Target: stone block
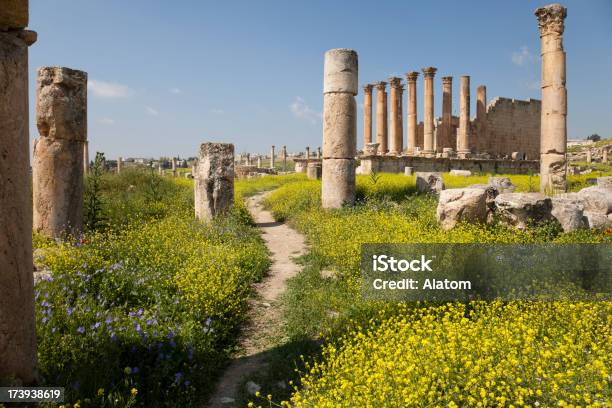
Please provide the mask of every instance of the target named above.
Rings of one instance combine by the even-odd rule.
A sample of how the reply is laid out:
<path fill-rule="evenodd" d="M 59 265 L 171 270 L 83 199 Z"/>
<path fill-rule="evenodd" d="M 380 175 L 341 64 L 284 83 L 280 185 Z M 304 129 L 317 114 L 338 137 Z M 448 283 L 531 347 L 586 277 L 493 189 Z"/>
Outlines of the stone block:
<path fill-rule="evenodd" d="M 310 162 L 308 164 L 306 173 L 309 180 L 310 179 L 317 180 L 321 178 L 322 172 L 322 164 L 319 162 Z"/>
<path fill-rule="evenodd" d="M 508 177 L 489 177 L 488 184 L 497 188 L 500 193 L 510 193 L 515 191 L 515 186 Z"/>
<path fill-rule="evenodd" d="M 404 175 L 407 176 L 412 176 L 413 174 L 414 168 L 412 167 L 407 166 L 405 167 L 404 168 Z"/>
<path fill-rule="evenodd" d="M 552 203 L 551 199 L 540 193 L 502 193 L 495 198 L 496 210 L 498 216 L 501 222 L 515 227 L 520 229 L 524 229 L 529 225 L 534 225 L 551 219 Z"/>
<path fill-rule="evenodd" d="M 565 197 L 551 197 L 552 205 L 551 215 L 560 223 L 565 232 L 569 232 L 584 228 L 586 228 L 588 225 L 584 216 L 584 206 L 582 201 L 583 200 Z"/>
<path fill-rule="evenodd" d="M 417 192 L 422 193 L 430 193 L 439 194 L 445 187 L 443 182 L 441 173 L 437 172 L 416 172 L 416 184 Z"/>
<path fill-rule="evenodd" d="M 478 188 L 463 188 L 461 189 L 451 189 L 441 191 L 436 213 L 437 222 L 443 230 L 449 230 L 453 228 L 460 222 L 478 222 L 483 223 L 487 221 L 486 190 Z"/>
<path fill-rule="evenodd" d="M 597 180 L 597 187 L 610 191 L 612 191 L 612 176 L 607 176 L 605 177 L 598 177 Z"/>
<path fill-rule="evenodd" d="M 369 144 L 365 144 L 363 151 L 364 155 L 367 156 L 376 156 L 378 151 L 379 145 L 379 143 L 367 143 Z"/>
<path fill-rule="evenodd" d="M 602 230 L 612 228 L 612 220 L 610 216 L 604 215 L 600 213 L 585 211 L 584 216 L 589 228 L 594 229 Z"/>
<path fill-rule="evenodd" d="M 324 93 L 331 93 L 335 92 L 346 93 L 357 95 L 358 91 L 358 57 L 356 51 L 349 49 L 333 49 L 325 52 L 324 71 Z"/>
<path fill-rule="evenodd" d="M 612 212 L 612 190 L 603 188 L 597 186 L 593 186 L 582 189 L 575 195 L 583 201 L 585 211 L 605 215 Z M 573 195 L 571 192 L 566 195 Z"/>
<path fill-rule="evenodd" d="M 471 171 L 467 170 L 452 169 L 451 171 L 450 169 L 450 175 L 457 176 L 461 176 L 468 177 L 472 175 Z"/>

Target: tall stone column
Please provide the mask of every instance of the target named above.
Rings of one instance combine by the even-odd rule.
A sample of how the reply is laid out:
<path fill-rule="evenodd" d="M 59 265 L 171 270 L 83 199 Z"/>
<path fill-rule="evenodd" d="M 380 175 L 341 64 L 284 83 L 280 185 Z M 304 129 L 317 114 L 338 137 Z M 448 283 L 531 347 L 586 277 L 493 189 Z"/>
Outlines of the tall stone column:
<path fill-rule="evenodd" d="M 283 167 L 283 171 L 287 171 L 287 149 L 285 145 L 284 145 L 282 149 L 282 155 Z"/>
<path fill-rule="evenodd" d="M 28 47 L 36 41 L 36 33 L 25 29 L 28 24 L 28 1 L 4 1 L 0 7 L 0 153 L 0 238 L 0 379 L 14 378 L 17 384 L 32 385 L 37 381 L 36 368 L 36 342 L 32 264 L 32 209 L 29 144 Z"/>
<path fill-rule="evenodd" d="M 270 168 L 273 169 L 275 168 L 275 146 L 273 145 L 271 146 L 270 161 Z"/>
<path fill-rule="evenodd" d="M 317 159 L 321 159 L 321 147 L 317 147 L 316 158 Z"/>
<path fill-rule="evenodd" d="M 376 114 L 377 114 L 376 123 L 376 142 L 379 143 L 379 151 L 381 155 L 387 154 L 388 146 L 387 112 L 387 100 L 385 88 L 387 83 L 383 81 L 380 81 L 375 84 L 377 91 Z"/>
<path fill-rule="evenodd" d="M 84 141 L 83 156 L 83 170 L 85 175 L 89 174 L 89 169 L 90 163 L 88 147 L 88 141 Z"/>
<path fill-rule="evenodd" d="M 305 147 L 305 157 L 306 159 L 310 159 L 310 149 L 307 145 L 307 147 Z"/>
<path fill-rule="evenodd" d="M 372 142 L 372 91 L 373 85 L 369 84 L 365 84 L 363 87 L 364 93 L 364 146 Z"/>
<path fill-rule="evenodd" d="M 390 127 L 391 131 L 389 147 L 389 155 L 398 155 L 402 153 L 403 149 L 403 144 L 402 105 L 402 100 L 403 86 L 399 77 L 391 77 L 389 81 L 391 89 L 391 94 L 390 123 Z"/>
<path fill-rule="evenodd" d="M 443 148 L 454 147 L 451 143 L 452 125 L 452 84 L 453 76 L 447 76 L 442 78 L 443 88 L 442 115 L 442 121 L 441 132 L 438 132 L 437 146 L 442 150 Z"/>
<path fill-rule="evenodd" d="M 476 123 L 478 123 L 478 134 L 473 136 L 479 141 L 483 141 L 488 140 L 487 127 L 487 115 L 486 111 L 487 101 L 486 90 L 486 86 L 482 85 L 477 87 Z"/>
<path fill-rule="evenodd" d="M 567 134 L 566 123 L 567 111 L 566 68 L 566 56 L 563 46 L 564 21 L 568 10 L 560 4 L 553 4 L 540 8 L 535 11 L 538 20 L 541 42 L 541 59 L 542 63 L 541 88 L 542 95 L 541 112 L 540 157 L 540 192 L 552 193 L 563 192 L 567 190 L 566 177 L 566 156 Z"/>
<path fill-rule="evenodd" d="M 87 139 L 87 73 L 63 67 L 40 67 L 37 73 L 36 123 L 40 137 L 34 141 L 32 173 L 33 187 L 33 218 L 35 230 L 48 237 L 58 238 L 69 234 L 78 235 L 82 230 L 83 206 L 83 157 L 84 143 Z"/>
<path fill-rule="evenodd" d="M 424 76 L 424 131 L 423 154 L 427 157 L 434 157 L 434 147 L 433 143 L 434 135 L 434 100 L 433 81 L 437 68 L 431 67 L 427 67 L 422 69 Z"/>
<path fill-rule="evenodd" d="M 407 126 L 407 150 L 408 154 L 414 154 L 417 141 L 417 106 L 416 83 L 419 73 L 414 71 L 406 74 L 406 77 L 408 85 L 408 97 Z"/>
<path fill-rule="evenodd" d="M 118 157 L 117 164 L 117 174 L 120 174 L 122 169 L 122 164 L 123 160 L 122 157 Z"/>
<path fill-rule="evenodd" d="M 358 56 L 354 50 L 346 49 L 333 49 L 325 52 L 324 77 L 323 141 L 322 184 L 322 208 L 340 208 L 343 204 L 353 205 L 355 200 L 355 166 L 354 159 L 356 152 L 356 101 L 358 77 Z"/>
<path fill-rule="evenodd" d="M 460 110 L 459 125 L 457 137 L 457 151 L 459 158 L 465 158 L 469 157 L 470 151 L 470 76 L 462 76 L 460 80 Z"/>
<path fill-rule="evenodd" d="M 217 216 L 226 213 L 232 208 L 234 201 L 234 148 L 233 144 L 225 143 L 203 143 L 200 147 L 199 155 L 195 173 L 194 175 L 195 213 L 197 219 L 203 221 L 210 221 Z"/>

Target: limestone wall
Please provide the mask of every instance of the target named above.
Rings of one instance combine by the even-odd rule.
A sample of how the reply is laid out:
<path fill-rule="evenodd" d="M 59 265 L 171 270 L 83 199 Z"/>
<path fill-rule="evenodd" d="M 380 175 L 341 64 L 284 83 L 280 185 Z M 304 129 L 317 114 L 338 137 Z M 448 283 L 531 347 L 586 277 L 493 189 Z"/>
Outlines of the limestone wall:
<path fill-rule="evenodd" d="M 474 134 L 472 147 L 479 152 L 487 152 L 493 156 L 502 157 L 516 151 L 525 152 L 528 159 L 539 159 L 540 147 L 540 123 L 541 101 L 533 99 L 526 101 L 499 97 L 492 100 L 487 107 L 486 135 L 482 135 L 481 127 L 475 119 L 472 123 L 472 129 Z"/>

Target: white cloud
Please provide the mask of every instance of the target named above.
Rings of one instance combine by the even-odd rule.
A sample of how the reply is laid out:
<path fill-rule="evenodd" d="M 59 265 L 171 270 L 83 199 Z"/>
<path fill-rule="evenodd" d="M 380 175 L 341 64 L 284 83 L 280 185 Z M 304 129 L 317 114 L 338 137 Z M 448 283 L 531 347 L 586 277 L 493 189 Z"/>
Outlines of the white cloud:
<path fill-rule="evenodd" d="M 304 99 L 298 96 L 294 100 L 289 106 L 290 110 L 296 118 L 307 120 L 314 124 L 322 119 L 322 113 L 316 111 L 311 108 L 305 103 Z"/>
<path fill-rule="evenodd" d="M 221 115 L 225 113 L 224 110 L 220 109 L 212 109 L 209 111 L 213 114 L 217 115 Z"/>
<path fill-rule="evenodd" d="M 106 118 L 101 118 L 96 121 L 99 123 L 105 125 L 113 125 L 115 122 L 115 120 L 111 118 L 105 117 Z"/>
<path fill-rule="evenodd" d="M 182 93 L 181 89 L 174 87 L 169 89 L 169 92 L 173 94 L 180 94 Z"/>
<path fill-rule="evenodd" d="M 152 116 L 158 116 L 159 114 L 159 112 L 155 109 L 149 106 L 145 106 L 146 113 Z"/>
<path fill-rule="evenodd" d="M 92 79 L 88 81 L 88 90 L 95 96 L 105 98 L 121 98 L 129 96 L 132 94 L 132 90 L 125 85 L 120 84 L 116 83 L 106 82 Z"/>
<path fill-rule="evenodd" d="M 527 46 L 523 46 L 521 47 L 520 47 L 519 51 L 514 51 L 512 54 L 512 63 L 518 66 L 522 66 L 529 62 L 533 61 L 534 57 L 529 50 Z"/>

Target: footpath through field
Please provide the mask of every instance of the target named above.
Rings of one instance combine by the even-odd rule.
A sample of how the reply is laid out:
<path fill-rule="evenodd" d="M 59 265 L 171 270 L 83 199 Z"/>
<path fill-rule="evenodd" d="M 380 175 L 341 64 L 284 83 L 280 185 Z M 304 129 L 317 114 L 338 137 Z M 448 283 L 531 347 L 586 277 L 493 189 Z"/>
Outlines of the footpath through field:
<path fill-rule="evenodd" d="M 249 198 L 246 204 L 257 226 L 261 230 L 263 239 L 270 253 L 272 263 L 268 274 L 261 283 L 255 284 L 257 297 L 250 301 L 250 307 L 248 321 L 240 339 L 240 354 L 236 355 L 219 380 L 215 390 L 207 406 L 211 408 L 228 408 L 236 406 L 235 402 L 244 377 L 266 367 L 265 353 L 272 345 L 281 323 L 280 311 L 277 302 L 286 287 L 286 281 L 297 274 L 301 267 L 294 262 L 294 258 L 305 253 L 305 240 L 303 236 L 285 224 L 275 221 L 271 213 L 263 209 L 262 201 L 268 193 L 261 193 Z"/>

